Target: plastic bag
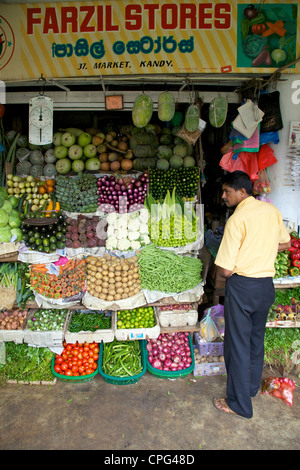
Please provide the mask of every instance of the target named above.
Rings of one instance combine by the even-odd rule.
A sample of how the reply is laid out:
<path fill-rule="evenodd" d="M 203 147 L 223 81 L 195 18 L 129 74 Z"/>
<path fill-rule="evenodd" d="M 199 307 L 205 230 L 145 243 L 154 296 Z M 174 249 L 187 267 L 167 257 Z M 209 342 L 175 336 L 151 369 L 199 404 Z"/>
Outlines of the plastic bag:
<path fill-rule="evenodd" d="M 258 153 L 258 162 L 259 170 L 265 169 L 266 168 L 272 165 L 277 162 L 273 149 L 267 144 L 263 144 L 265 145 L 261 145 L 261 146 Z"/>
<path fill-rule="evenodd" d="M 231 172 L 238 170 L 242 171 L 247 173 L 252 181 L 255 181 L 258 177 L 259 168 L 258 163 L 258 152 L 243 152 L 243 151 L 238 154 L 233 154 L 235 153 L 231 150 L 222 156 L 219 165 L 225 170 Z"/>
<path fill-rule="evenodd" d="M 277 91 L 269 93 L 261 93 L 259 100 L 259 107 L 264 113 L 264 115 L 261 124 L 261 132 L 268 132 L 281 130 L 283 128 L 283 124 L 281 115 L 280 104 L 280 93 Z"/>
<path fill-rule="evenodd" d="M 213 321 L 218 329 L 219 335 L 224 335 L 225 329 L 224 310 L 224 306 L 221 304 L 217 304 L 210 308 L 205 310 L 204 313 L 207 311 L 208 314 L 209 312 L 210 317 Z"/>
<path fill-rule="evenodd" d="M 210 316 L 210 315 L 209 311 L 206 316 L 200 322 L 200 333 L 203 338 L 208 342 L 212 342 L 213 341 L 218 337 L 219 333 L 218 329 L 216 325 Z"/>
<path fill-rule="evenodd" d="M 270 193 L 271 191 L 271 187 L 269 178 L 266 169 L 262 170 L 258 173 L 258 179 L 254 182 L 253 187 L 253 193 L 256 194 L 263 194 Z"/>
<path fill-rule="evenodd" d="M 295 389 L 295 382 L 289 378 L 283 377 L 278 378 L 272 377 L 268 377 L 265 382 L 263 387 L 262 394 L 268 394 L 281 399 L 289 406 L 293 406 L 293 392 Z"/>

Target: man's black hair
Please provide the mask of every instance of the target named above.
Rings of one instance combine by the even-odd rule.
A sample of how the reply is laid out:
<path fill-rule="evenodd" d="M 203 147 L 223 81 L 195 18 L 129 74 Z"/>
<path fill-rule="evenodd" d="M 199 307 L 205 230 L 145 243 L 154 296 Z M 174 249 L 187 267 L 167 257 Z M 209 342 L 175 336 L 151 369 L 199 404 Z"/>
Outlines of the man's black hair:
<path fill-rule="evenodd" d="M 234 171 L 223 176 L 222 180 L 222 184 L 226 184 L 228 186 L 232 188 L 236 191 L 242 189 L 243 187 L 246 191 L 248 195 L 252 195 L 252 183 L 248 174 L 242 171 Z"/>

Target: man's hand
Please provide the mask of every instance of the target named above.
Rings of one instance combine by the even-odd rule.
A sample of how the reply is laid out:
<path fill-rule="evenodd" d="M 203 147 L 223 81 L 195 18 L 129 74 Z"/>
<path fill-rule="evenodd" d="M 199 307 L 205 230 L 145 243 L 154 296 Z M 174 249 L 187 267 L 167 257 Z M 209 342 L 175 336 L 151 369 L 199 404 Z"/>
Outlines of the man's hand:
<path fill-rule="evenodd" d="M 228 270 L 220 267 L 217 267 L 218 271 L 222 277 L 223 277 L 227 278 L 231 276 L 233 271 Z"/>
<path fill-rule="evenodd" d="M 279 244 L 278 247 L 278 251 L 283 251 L 290 248 L 291 246 L 291 238 L 290 241 L 286 243 Z"/>

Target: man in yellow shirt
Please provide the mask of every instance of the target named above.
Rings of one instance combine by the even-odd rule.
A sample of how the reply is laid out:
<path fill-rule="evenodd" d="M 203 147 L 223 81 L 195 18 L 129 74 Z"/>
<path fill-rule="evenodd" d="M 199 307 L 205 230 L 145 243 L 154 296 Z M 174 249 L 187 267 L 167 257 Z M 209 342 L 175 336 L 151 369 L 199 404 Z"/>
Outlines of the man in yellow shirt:
<path fill-rule="evenodd" d="M 274 264 L 278 250 L 284 250 L 290 247 L 290 236 L 283 222 L 281 213 L 273 204 L 256 200 L 252 195 L 252 184 L 248 175 L 240 170 L 226 174 L 223 179 L 222 198 L 227 207 L 235 207 L 234 213 L 230 216 L 225 226 L 224 233 L 215 262 L 222 275 L 226 278 L 224 310 L 225 319 L 224 356 L 227 373 L 227 398 L 214 398 L 214 405 L 221 411 L 249 418 L 253 415 L 251 398 L 259 391 L 264 358 L 264 340 L 265 326 L 269 310 L 275 298 L 273 279 L 275 272 Z"/>

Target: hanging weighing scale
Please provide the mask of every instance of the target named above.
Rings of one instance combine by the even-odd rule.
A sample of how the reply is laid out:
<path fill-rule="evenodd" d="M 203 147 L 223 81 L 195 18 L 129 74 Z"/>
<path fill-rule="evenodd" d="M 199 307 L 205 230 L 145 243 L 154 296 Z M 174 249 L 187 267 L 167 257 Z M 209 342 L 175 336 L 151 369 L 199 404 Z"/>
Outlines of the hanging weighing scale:
<path fill-rule="evenodd" d="M 49 144 L 53 142 L 53 100 L 50 98 L 41 94 L 39 96 L 31 98 L 29 101 L 29 143 L 36 145 L 44 145 Z"/>

